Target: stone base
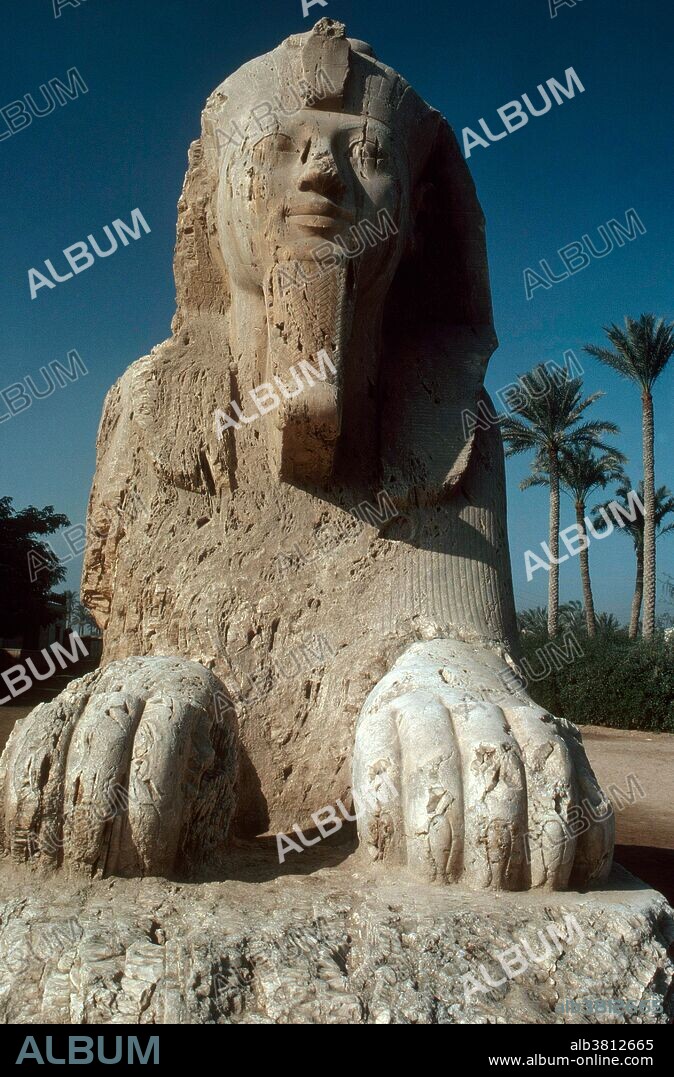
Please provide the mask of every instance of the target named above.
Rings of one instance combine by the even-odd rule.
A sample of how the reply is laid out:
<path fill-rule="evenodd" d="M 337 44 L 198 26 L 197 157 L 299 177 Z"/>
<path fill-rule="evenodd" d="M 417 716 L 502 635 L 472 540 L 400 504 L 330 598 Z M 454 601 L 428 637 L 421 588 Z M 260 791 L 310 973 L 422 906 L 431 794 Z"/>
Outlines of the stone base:
<path fill-rule="evenodd" d="M 617 867 L 606 889 L 587 893 L 478 894 L 454 887 L 420 886 L 390 872 L 378 875 L 355 854 L 321 845 L 278 865 L 273 840 L 239 847 L 227 863 L 227 879 L 187 883 L 159 879 L 74 881 L 3 863 L 0 867 L 0 1021 L 11 1023 L 477 1023 L 666 1024 L 674 1009 L 672 978 L 674 968 L 666 950 L 674 938 L 674 913 L 662 896 Z M 656 998 L 656 1012 L 583 1014 L 556 1010 L 557 1003 L 597 999 L 641 1000 Z M 497 958 L 510 962 L 510 979 Z M 486 978 L 501 984 L 489 989 Z"/>

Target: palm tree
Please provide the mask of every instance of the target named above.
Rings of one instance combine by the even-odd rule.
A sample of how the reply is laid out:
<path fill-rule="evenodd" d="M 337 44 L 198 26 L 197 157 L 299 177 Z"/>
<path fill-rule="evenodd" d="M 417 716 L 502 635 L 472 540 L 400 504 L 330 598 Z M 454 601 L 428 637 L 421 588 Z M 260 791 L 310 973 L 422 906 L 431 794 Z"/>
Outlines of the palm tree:
<path fill-rule="evenodd" d="M 603 452 L 612 452 L 611 448 L 600 440 L 601 435 L 617 433 L 618 429 L 614 423 L 599 421 L 579 422 L 583 414 L 604 393 L 596 392 L 582 400 L 582 379 L 568 377 L 552 380 L 544 365 L 539 364 L 526 374 L 518 376 L 522 400 L 513 406 L 514 416 L 507 417 L 501 426 L 509 457 L 533 449 L 548 468 L 550 492 L 549 535 L 550 569 L 548 595 L 548 633 L 551 638 L 557 634 L 559 623 L 559 462 L 562 451 L 574 445 L 587 445 Z M 543 392 L 540 387 L 547 384 Z"/>
<path fill-rule="evenodd" d="M 546 637 L 548 632 L 547 619 L 547 609 L 539 606 L 518 612 L 517 617 L 518 628 L 521 634 L 542 637 Z M 559 605 L 559 628 L 565 631 L 569 630 L 575 633 L 582 632 L 585 626 L 585 622 L 582 604 L 577 599 Z"/>
<path fill-rule="evenodd" d="M 518 627 L 520 632 L 526 635 L 545 636 L 547 632 L 547 611 L 541 606 L 521 611 L 517 614 Z"/>
<path fill-rule="evenodd" d="M 632 501 L 629 495 L 633 489 L 630 478 L 623 472 L 620 483 L 612 500 L 624 508 L 624 520 L 621 529 L 631 537 L 634 545 L 636 558 L 636 579 L 628 634 L 631 640 L 637 637 L 644 587 L 644 545 L 645 517 L 637 503 Z M 674 513 L 674 498 L 666 486 L 661 486 L 654 491 L 654 519 L 656 531 L 656 538 L 674 530 L 674 522 L 663 526 L 664 519 L 669 515 Z M 611 502 L 606 502 L 593 508 L 593 528 L 598 529 L 606 526 L 605 518 L 600 515 L 602 509 L 606 512 Z M 639 482 L 636 491 L 645 510 L 644 482 Z M 628 515 L 634 515 L 634 519 L 630 520 Z"/>
<path fill-rule="evenodd" d="M 625 456 L 616 449 L 596 455 L 592 447 L 586 443 L 574 444 L 562 449 L 559 458 L 559 479 L 561 487 L 573 499 L 579 543 L 579 563 L 587 634 L 591 637 L 596 636 L 596 622 L 589 566 L 588 541 L 586 533 L 585 520 L 587 499 L 594 490 L 605 488 L 608 483 L 621 478 L 623 474 L 621 466 L 625 461 Z M 542 458 L 536 458 L 531 475 L 521 483 L 522 488 L 537 485 L 549 485 L 550 481 L 548 466 Z"/>
<path fill-rule="evenodd" d="M 82 634 L 89 631 L 96 636 L 98 629 L 97 624 L 87 608 L 79 601 L 74 602 L 72 621 L 72 625 L 77 628 L 78 632 Z"/>
<path fill-rule="evenodd" d="M 644 314 L 636 321 L 626 316 L 624 330 L 613 324 L 603 329 L 613 349 L 592 345 L 585 345 L 585 351 L 640 387 L 642 404 L 642 430 L 645 516 L 643 541 L 644 601 L 643 635 L 647 640 L 653 637 L 655 627 L 656 577 L 656 526 L 654 512 L 655 485 L 654 466 L 654 419 L 652 390 L 655 382 L 665 368 L 674 351 L 674 324 L 667 324 L 662 318 L 658 319 L 652 314 Z"/>
<path fill-rule="evenodd" d="M 73 628 L 75 624 L 74 617 L 75 608 L 78 602 L 78 594 L 70 589 L 63 592 L 65 600 L 65 611 L 64 609 L 66 624 L 68 628 Z"/>
<path fill-rule="evenodd" d="M 614 615 L 603 612 L 599 614 L 596 621 L 598 634 L 604 636 L 616 636 L 624 631 L 620 623 Z"/>
<path fill-rule="evenodd" d="M 559 608 L 559 621 L 560 627 L 565 631 L 570 631 L 574 633 L 582 633 L 585 623 L 582 603 L 577 600 L 572 600 L 568 602 L 561 604 Z"/>

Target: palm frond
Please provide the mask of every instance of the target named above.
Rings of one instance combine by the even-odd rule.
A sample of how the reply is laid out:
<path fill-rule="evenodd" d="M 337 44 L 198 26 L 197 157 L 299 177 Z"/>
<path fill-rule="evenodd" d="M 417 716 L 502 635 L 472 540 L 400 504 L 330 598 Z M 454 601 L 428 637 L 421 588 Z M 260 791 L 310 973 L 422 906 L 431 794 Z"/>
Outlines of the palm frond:
<path fill-rule="evenodd" d="M 624 328 L 612 324 L 603 328 L 604 333 L 612 347 L 608 348 L 591 344 L 585 345 L 584 351 L 616 371 L 622 376 L 637 383 L 643 390 L 650 391 L 674 352 L 674 324 L 670 324 L 650 313 L 646 313 L 635 319 L 626 316 Z"/>

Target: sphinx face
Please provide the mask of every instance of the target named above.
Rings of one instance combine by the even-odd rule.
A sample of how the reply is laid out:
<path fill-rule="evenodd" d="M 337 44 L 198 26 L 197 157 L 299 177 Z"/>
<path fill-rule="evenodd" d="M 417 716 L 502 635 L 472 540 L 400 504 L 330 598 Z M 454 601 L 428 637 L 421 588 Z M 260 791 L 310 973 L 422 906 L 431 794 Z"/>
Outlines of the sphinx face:
<path fill-rule="evenodd" d="M 359 115 L 333 111 L 302 108 L 285 115 L 281 110 L 266 119 L 266 127 L 241 147 L 228 153 L 219 187 L 218 223 L 223 251 L 234 282 L 261 287 L 273 266 L 280 264 L 300 265 L 309 279 L 317 274 L 323 264 L 334 264 L 335 256 L 354 255 L 358 258 L 359 289 L 380 280 L 383 265 L 392 278 L 406 228 L 409 182 L 407 162 L 398 147 L 394 147 L 391 128 L 384 122 Z M 369 242 L 367 222 L 377 227 L 385 213 L 392 237 L 383 242 Z"/>
<path fill-rule="evenodd" d="M 398 265 L 408 232 L 410 175 L 406 154 L 394 143 L 392 127 L 381 119 L 331 109 L 301 107 L 283 112 L 279 107 L 258 130 L 249 118 L 244 144 L 228 152 L 222 163 L 218 186 L 217 217 L 220 244 L 233 287 L 241 295 L 253 291 L 264 293 L 268 348 L 260 379 L 282 395 L 266 425 L 272 467 L 283 480 L 321 484 L 328 482 L 333 472 L 346 406 L 376 383 L 378 325 L 386 295 Z M 298 366 L 325 353 L 331 361 L 331 377 L 312 383 L 311 391 L 296 391 Z M 367 340 L 366 356 L 354 341 L 354 334 Z"/>

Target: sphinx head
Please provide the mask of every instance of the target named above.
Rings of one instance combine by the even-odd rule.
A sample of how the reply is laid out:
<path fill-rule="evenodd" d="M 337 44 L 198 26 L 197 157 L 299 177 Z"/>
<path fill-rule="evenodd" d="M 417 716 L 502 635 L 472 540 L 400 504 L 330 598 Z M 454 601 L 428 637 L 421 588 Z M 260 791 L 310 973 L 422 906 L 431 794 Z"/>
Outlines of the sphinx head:
<path fill-rule="evenodd" d="M 403 80 L 375 60 L 367 45 L 347 39 L 342 25 L 323 18 L 311 33 L 288 39 L 268 59 L 274 58 L 273 70 L 261 61 L 253 62 L 256 75 L 253 92 L 240 92 L 238 84 L 247 80 L 249 64 L 224 85 L 233 83 L 238 115 L 230 123 L 240 136 L 240 145 L 226 144 L 225 182 L 220 185 L 218 220 L 224 247 L 236 254 L 237 265 L 231 269 L 251 284 L 263 285 L 268 268 L 282 262 L 305 262 L 309 277 L 317 262 L 327 272 L 340 253 L 354 255 L 367 223 L 385 218 L 398 239 L 368 251 L 358 259 L 361 288 L 370 288 L 382 270 L 394 271 L 410 224 L 409 196 L 413 181 L 409 159 L 410 137 L 424 110 L 420 100 L 407 102 L 417 108 L 399 108 Z"/>
<path fill-rule="evenodd" d="M 367 44 L 346 38 L 344 25 L 322 18 L 309 33 L 291 37 L 270 53 L 243 66 L 213 93 L 204 111 L 202 137 L 191 167 L 207 174 L 208 219 L 200 253 L 212 259 L 226 282 L 224 307 L 231 312 L 258 301 L 266 319 L 266 349 L 247 379 L 289 389 L 266 424 L 273 465 L 284 480 L 323 485 L 331 480 L 344 442 L 379 430 L 387 375 L 396 369 L 401 338 L 416 334 L 419 343 L 442 322 L 461 327 L 490 326 L 491 320 L 480 212 L 466 168 L 448 126 L 397 73 L 377 60 Z M 308 391 L 296 392 L 298 364 L 305 362 L 322 371 Z M 193 218 L 185 242 L 200 255 Z M 245 357 L 238 355 L 238 370 L 245 370 Z M 403 311 L 396 292 L 404 286 Z M 184 288 L 185 301 L 196 291 Z"/>

